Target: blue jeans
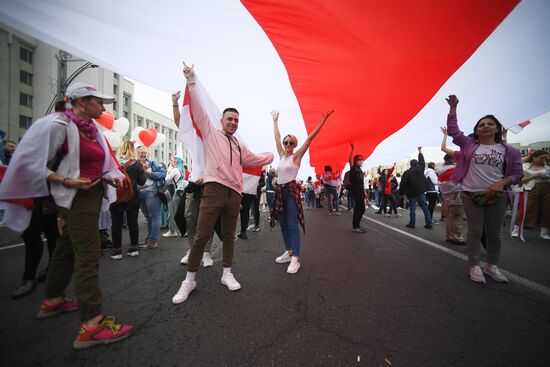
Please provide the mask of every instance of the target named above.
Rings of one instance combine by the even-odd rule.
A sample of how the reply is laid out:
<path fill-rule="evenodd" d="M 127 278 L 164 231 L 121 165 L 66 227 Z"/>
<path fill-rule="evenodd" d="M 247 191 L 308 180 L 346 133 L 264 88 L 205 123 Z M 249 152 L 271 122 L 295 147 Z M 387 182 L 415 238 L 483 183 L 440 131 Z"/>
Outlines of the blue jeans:
<path fill-rule="evenodd" d="M 329 213 L 333 212 L 334 211 L 339 211 L 338 198 L 338 194 L 335 186 L 325 185 L 325 189 L 327 194 L 328 206 Z"/>
<path fill-rule="evenodd" d="M 410 224 L 415 225 L 416 219 L 416 203 L 418 202 L 423 211 L 426 225 L 432 225 L 432 219 L 427 204 L 425 194 L 420 195 L 415 197 L 408 197 L 410 208 Z"/>
<path fill-rule="evenodd" d="M 140 194 L 140 207 L 143 213 L 146 218 L 147 226 L 147 235 L 146 240 L 153 241 L 157 241 L 160 230 L 161 221 L 161 217 L 160 213 L 161 209 L 161 201 L 157 195 L 156 191 L 141 191 Z"/>
<path fill-rule="evenodd" d="M 300 236 L 298 218 L 298 208 L 295 200 L 289 191 L 283 188 L 282 193 L 282 199 L 285 212 L 277 215 L 283 237 L 286 250 L 291 251 L 293 256 L 300 256 Z"/>
<path fill-rule="evenodd" d="M 314 207 L 315 205 L 315 195 L 314 191 L 308 191 L 305 193 L 306 199 L 306 205 L 309 207 Z"/>

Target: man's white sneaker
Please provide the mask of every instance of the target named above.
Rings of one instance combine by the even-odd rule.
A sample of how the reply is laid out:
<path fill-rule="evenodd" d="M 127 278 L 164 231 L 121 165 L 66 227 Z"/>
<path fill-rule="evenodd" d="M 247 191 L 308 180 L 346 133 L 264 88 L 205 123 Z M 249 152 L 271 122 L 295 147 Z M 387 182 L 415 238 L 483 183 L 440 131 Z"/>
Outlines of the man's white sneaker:
<path fill-rule="evenodd" d="M 241 289 L 241 285 L 237 282 L 232 273 L 228 273 L 230 274 L 224 275 L 222 276 L 221 281 L 222 284 L 227 286 L 227 288 L 231 291 L 235 291 Z"/>
<path fill-rule="evenodd" d="M 259 227 L 260 226 L 256 227 L 253 228 L 253 232 L 258 232 L 262 229 Z"/>
<path fill-rule="evenodd" d="M 188 262 L 190 251 L 187 251 L 186 255 L 180 260 L 180 264 L 184 265 L 188 264 Z"/>
<path fill-rule="evenodd" d="M 206 267 L 210 267 L 214 265 L 213 259 L 211 257 L 208 251 L 203 253 L 202 262 L 202 266 L 206 268 Z"/>
<path fill-rule="evenodd" d="M 287 269 L 287 273 L 289 274 L 293 274 L 297 273 L 300 267 L 300 262 L 298 261 L 298 257 L 294 256 L 293 256 L 291 260 L 291 262 Z"/>
<path fill-rule="evenodd" d="M 483 273 L 490 276 L 491 278 L 497 282 L 504 283 L 508 283 L 509 281 L 500 271 L 496 265 L 486 265 L 483 269 Z"/>
<path fill-rule="evenodd" d="M 469 275 L 471 280 L 476 283 L 485 284 L 486 282 L 485 278 L 481 269 L 480 266 L 476 265 L 471 267 L 470 268 Z"/>
<path fill-rule="evenodd" d="M 542 227 L 540 231 L 540 238 L 547 240 L 550 240 L 550 232 L 548 228 L 546 228 Z"/>
<path fill-rule="evenodd" d="M 275 261 L 280 264 L 290 262 L 291 260 L 291 258 L 287 251 L 285 251 L 282 255 L 276 258 Z"/>
<path fill-rule="evenodd" d="M 172 301 L 173 304 L 178 304 L 182 303 L 186 301 L 189 295 L 196 287 L 196 281 L 192 281 L 184 280 L 181 284 L 180 288 L 176 294 L 173 298 Z"/>
<path fill-rule="evenodd" d="M 519 237 L 519 225 L 514 225 L 513 228 L 511 235 L 512 238 L 516 238 Z"/>
<path fill-rule="evenodd" d="M 247 229 L 248 231 L 252 231 L 255 227 L 255 226 L 256 225 L 252 224 L 248 226 Z"/>
<path fill-rule="evenodd" d="M 166 238 L 171 237 L 176 237 L 178 236 L 177 232 L 167 231 L 169 232 L 164 233 L 162 236 Z"/>

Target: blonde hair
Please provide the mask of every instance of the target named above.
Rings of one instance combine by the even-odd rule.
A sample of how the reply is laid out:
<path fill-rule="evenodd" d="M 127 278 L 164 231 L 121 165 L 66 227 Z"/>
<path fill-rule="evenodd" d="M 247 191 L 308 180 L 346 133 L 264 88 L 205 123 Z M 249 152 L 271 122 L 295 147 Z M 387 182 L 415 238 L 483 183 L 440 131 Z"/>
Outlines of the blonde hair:
<path fill-rule="evenodd" d="M 122 143 L 118 151 L 119 156 L 120 155 L 124 155 L 126 157 L 130 159 L 136 159 L 136 152 L 135 147 L 133 142 L 129 140 L 127 140 Z"/>

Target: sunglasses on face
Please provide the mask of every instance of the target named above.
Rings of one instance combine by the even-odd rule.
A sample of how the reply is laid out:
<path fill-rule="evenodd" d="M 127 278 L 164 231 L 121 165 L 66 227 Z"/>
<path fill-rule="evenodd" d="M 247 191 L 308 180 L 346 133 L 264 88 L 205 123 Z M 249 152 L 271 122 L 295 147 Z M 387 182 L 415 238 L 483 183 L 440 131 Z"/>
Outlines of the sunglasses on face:
<path fill-rule="evenodd" d="M 294 142 L 292 141 L 285 141 L 284 140 L 283 145 L 288 146 L 286 145 L 293 146 L 294 144 Z"/>

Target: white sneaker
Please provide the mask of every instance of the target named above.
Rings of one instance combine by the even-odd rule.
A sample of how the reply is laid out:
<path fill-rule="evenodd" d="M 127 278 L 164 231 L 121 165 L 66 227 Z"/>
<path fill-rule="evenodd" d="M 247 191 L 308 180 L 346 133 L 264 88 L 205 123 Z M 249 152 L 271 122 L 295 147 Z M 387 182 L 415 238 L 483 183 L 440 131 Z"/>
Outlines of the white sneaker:
<path fill-rule="evenodd" d="M 222 284 L 227 286 L 227 288 L 231 291 L 235 291 L 241 289 L 241 285 L 237 282 L 232 273 L 229 273 L 229 274 L 222 276 L 221 281 Z"/>
<path fill-rule="evenodd" d="M 176 237 L 178 236 L 177 232 L 173 232 L 169 230 L 169 231 L 161 235 L 166 238 L 171 237 Z"/>
<path fill-rule="evenodd" d="M 298 257 L 294 256 L 292 256 L 290 265 L 288 266 L 287 271 L 288 274 L 293 274 L 297 273 L 300 267 L 300 262 L 298 261 Z"/>
<path fill-rule="evenodd" d="M 258 232 L 262 229 L 259 227 L 254 227 L 253 230 L 253 232 Z"/>
<path fill-rule="evenodd" d="M 547 228 L 541 228 L 540 233 L 540 238 L 547 240 L 550 240 L 550 236 L 549 229 Z"/>
<path fill-rule="evenodd" d="M 209 252 L 205 252 L 203 253 L 202 262 L 202 266 L 206 268 L 206 267 L 210 267 L 214 265 L 213 259 L 211 257 Z"/>
<path fill-rule="evenodd" d="M 469 275 L 471 280 L 476 283 L 485 284 L 486 282 L 485 278 L 481 269 L 480 266 L 476 265 L 471 267 L 470 268 Z"/>
<path fill-rule="evenodd" d="M 181 284 L 180 288 L 174 297 L 173 296 L 172 303 L 174 304 L 178 304 L 182 303 L 186 301 L 189 295 L 196 287 L 196 281 L 190 281 L 184 280 Z"/>
<path fill-rule="evenodd" d="M 285 251 L 282 255 L 276 258 L 275 261 L 280 264 L 290 262 L 291 260 L 291 258 L 287 251 Z"/>
<path fill-rule="evenodd" d="M 401 217 L 403 216 L 399 213 L 395 213 L 397 214 L 394 214 L 394 217 L 398 218 L 396 217 Z"/>
<path fill-rule="evenodd" d="M 180 260 L 180 264 L 184 265 L 188 264 L 189 254 L 190 256 L 190 251 L 187 251 L 186 255 Z"/>
<path fill-rule="evenodd" d="M 252 231 L 255 227 L 255 226 L 256 225 L 252 224 L 248 226 L 247 229 L 248 231 Z"/>
<path fill-rule="evenodd" d="M 509 281 L 500 271 L 496 265 L 486 265 L 483 269 L 483 273 L 490 276 L 491 278 L 497 282 L 504 283 L 508 283 Z"/>
<path fill-rule="evenodd" d="M 511 235 L 512 238 L 516 238 L 519 237 L 519 225 L 514 225 Z"/>

